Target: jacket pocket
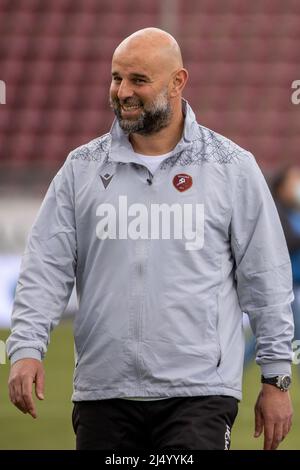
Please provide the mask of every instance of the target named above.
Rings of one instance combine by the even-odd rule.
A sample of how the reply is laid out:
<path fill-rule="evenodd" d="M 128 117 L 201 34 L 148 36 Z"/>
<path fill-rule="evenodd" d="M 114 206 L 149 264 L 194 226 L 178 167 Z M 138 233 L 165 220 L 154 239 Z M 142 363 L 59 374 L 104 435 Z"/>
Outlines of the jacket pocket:
<path fill-rule="evenodd" d="M 215 327 L 215 333 L 217 352 L 217 367 L 218 369 L 221 364 L 222 360 L 222 353 L 220 337 L 219 324 L 219 297 L 217 294 L 216 299 L 216 308 Z"/>

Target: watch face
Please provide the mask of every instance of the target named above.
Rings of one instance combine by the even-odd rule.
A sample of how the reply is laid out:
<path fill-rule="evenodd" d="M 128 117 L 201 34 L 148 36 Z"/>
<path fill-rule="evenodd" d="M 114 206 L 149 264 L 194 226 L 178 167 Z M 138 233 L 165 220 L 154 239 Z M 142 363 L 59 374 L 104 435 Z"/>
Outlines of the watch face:
<path fill-rule="evenodd" d="M 280 382 L 280 387 L 285 390 L 288 390 L 291 384 L 291 377 L 287 375 L 286 376 L 282 376 Z"/>

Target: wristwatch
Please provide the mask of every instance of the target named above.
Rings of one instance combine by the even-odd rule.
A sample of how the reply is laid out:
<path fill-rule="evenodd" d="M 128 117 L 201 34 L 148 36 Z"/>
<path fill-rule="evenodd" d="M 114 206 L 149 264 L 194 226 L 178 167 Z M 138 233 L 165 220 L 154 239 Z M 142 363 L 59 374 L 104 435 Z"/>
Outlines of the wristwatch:
<path fill-rule="evenodd" d="M 280 375 L 272 377 L 267 377 L 261 376 L 261 383 L 269 384 L 274 386 L 278 388 L 282 391 L 284 392 L 288 391 L 292 383 L 291 376 L 287 375 Z"/>

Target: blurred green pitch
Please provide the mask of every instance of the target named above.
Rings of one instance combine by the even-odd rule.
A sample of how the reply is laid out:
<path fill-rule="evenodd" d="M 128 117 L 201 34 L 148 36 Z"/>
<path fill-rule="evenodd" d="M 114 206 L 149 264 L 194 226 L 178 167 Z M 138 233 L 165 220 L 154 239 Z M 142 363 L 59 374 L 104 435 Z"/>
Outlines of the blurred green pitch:
<path fill-rule="evenodd" d="M 45 362 L 46 376 L 45 398 L 44 402 L 37 401 L 38 420 L 33 420 L 30 415 L 25 415 L 18 410 L 9 402 L 7 388 L 7 381 L 9 370 L 9 365 L 0 365 L 0 449 L 75 449 L 75 439 L 71 422 L 72 405 L 71 401 L 74 360 L 72 332 L 72 324 L 64 321 L 52 334 L 51 341 Z M 262 438 L 253 439 L 254 425 L 254 414 L 253 409 L 260 386 L 259 381 L 259 368 L 254 364 L 244 374 L 243 399 L 239 406 L 239 414 L 232 433 L 232 449 L 260 449 L 262 445 Z M 292 392 L 294 411 L 293 428 L 289 435 L 281 445 L 279 449 L 300 449 L 300 386 L 299 373 L 294 365 L 293 374 L 294 381 Z M 6 340 L 9 333 L 5 330 L 0 330 L 0 340 Z"/>

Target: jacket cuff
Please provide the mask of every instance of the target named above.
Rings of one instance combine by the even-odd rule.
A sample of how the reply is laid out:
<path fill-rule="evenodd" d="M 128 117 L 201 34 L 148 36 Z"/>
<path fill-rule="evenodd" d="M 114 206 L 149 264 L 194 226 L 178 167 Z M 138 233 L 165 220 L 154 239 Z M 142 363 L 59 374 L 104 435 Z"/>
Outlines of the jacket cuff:
<path fill-rule="evenodd" d="M 278 362 L 274 362 L 260 365 L 262 374 L 265 377 L 273 377 L 279 375 L 291 375 L 291 363 L 288 361 L 276 361 Z"/>
<path fill-rule="evenodd" d="M 42 360 L 42 356 L 40 351 L 36 349 L 32 348 L 20 348 L 22 349 L 18 349 L 15 353 L 14 352 L 10 358 L 11 365 L 15 363 L 17 361 L 21 359 L 29 358 L 36 359 L 41 361 Z"/>

